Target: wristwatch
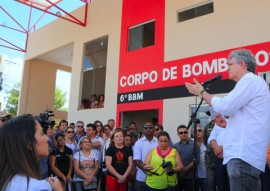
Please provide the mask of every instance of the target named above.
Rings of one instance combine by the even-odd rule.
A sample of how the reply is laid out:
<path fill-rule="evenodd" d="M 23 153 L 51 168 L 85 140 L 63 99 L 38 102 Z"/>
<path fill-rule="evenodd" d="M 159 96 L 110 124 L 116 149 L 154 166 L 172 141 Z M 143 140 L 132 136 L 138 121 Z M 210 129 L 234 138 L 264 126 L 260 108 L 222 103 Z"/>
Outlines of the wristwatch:
<path fill-rule="evenodd" d="M 203 93 L 206 91 L 203 89 L 198 96 L 199 96 L 199 98 L 203 99 Z"/>

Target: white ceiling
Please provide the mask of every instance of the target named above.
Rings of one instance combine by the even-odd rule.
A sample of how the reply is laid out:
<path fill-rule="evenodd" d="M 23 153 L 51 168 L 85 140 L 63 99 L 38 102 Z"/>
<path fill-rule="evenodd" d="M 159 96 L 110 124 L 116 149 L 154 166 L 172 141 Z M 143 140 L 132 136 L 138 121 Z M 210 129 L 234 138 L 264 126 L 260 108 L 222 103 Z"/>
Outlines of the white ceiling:
<path fill-rule="evenodd" d="M 66 45 L 62 47 L 55 49 L 40 56 L 37 58 L 39 59 L 54 63 L 59 64 L 65 66 L 72 67 L 73 49 L 73 43 Z"/>

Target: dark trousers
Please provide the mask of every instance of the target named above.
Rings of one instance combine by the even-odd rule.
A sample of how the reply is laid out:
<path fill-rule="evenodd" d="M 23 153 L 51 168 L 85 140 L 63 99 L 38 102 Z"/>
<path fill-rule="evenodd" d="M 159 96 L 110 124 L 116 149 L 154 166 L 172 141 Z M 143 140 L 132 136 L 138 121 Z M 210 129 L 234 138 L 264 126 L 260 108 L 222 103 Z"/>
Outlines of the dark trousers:
<path fill-rule="evenodd" d="M 216 183 L 215 172 L 215 168 L 206 168 L 207 176 L 208 189 L 206 190 L 211 191 L 216 191 Z"/>
<path fill-rule="evenodd" d="M 103 171 L 100 178 L 100 191 L 106 191 L 106 181 L 107 171 Z"/>
<path fill-rule="evenodd" d="M 84 189 L 83 182 L 81 181 L 75 181 L 73 182 L 74 188 L 74 190 L 77 191 L 97 191 L 97 188 L 93 189 Z"/>
<path fill-rule="evenodd" d="M 208 185 L 207 178 L 198 178 L 198 183 L 200 190 L 201 191 L 208 191 Z"/>
<path fill-rule="evenodd" d="M 144 191 L 178 191 L 178 186 L 174 186 L 164 189 L 155 189 L 150 187 L 146 185 L 146 190 Z"/>
<path fill-rule="evenodd" d="M 184 191 L 182 190 L 187 191 L 191 191 L 195 190 L 193 188 L 193 178 L 183 178 L 185 179 L 180 178 L 179 180 L 178 178 L 179 191 Z"/>
<path fill-rule="evenodd" d="M 265 170 L 265 172 L 261 174 L 261 191 L 270 191 L 270 170 L 268 166 L 269 165 L 266 165 Z"/>
<path fill-rule="evenodd" d="M 223 165 L 223 159 L 217 158 L 216 156 L 215 163 L 215 171 L 216 181 L 218 189 L 218 191 L 229 191 L 230 189 L 229 181 L 229 177 L 227 171 L 227 166 L 225 165 Z"/>
<path fill-rule="evenodd" d="M 145 182 L 143 182 L 136 180 L 135 183 L 135 190 L 138 191 L 145 191 L 146 190 L 146 186 Z"/>

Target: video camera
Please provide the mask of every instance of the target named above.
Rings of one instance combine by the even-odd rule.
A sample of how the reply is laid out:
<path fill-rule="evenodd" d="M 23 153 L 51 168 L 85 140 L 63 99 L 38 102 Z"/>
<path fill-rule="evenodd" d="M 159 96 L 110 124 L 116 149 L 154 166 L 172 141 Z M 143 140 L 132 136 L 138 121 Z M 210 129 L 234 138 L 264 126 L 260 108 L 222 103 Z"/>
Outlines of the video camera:
<path fill-rule="evenodd" d="M 54 116 L 53 111 L 49 110 L 47 110 L 43 113 L 40 113 L 39 116 L 35 116 L 35 118 L 39 123 L 41 126 L 45 135 L 47 132 L 48 127 L 53 127 L 55 125 L 55 121 L 53 120 L 49 120 L 50 117 Z"/>

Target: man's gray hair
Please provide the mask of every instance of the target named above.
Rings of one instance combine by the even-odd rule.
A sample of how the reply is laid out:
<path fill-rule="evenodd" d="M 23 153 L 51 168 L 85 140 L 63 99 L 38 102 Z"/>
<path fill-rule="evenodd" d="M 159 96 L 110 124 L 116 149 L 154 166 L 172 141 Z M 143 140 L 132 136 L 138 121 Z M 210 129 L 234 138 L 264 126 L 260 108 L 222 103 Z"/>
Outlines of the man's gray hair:
<path fill-rule="evenodd" d="M 256 69 L 256 61 L 254 56 L 250 50 L 242 49 L 238 49 L 240 50 L 233 50 L 230 54 L 228 58 L 228 62 L 234 57 L 236 58 L 236 62 L 238 63 L 242 61 L 246 64 L 247 68 L 247 70 L 253 73 L 255 73 Z"/>

